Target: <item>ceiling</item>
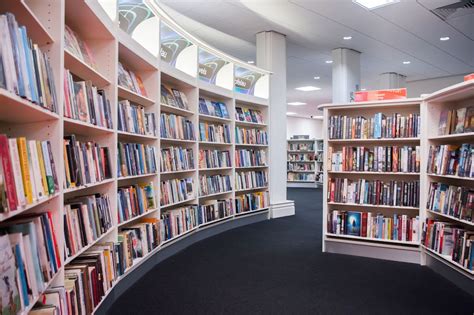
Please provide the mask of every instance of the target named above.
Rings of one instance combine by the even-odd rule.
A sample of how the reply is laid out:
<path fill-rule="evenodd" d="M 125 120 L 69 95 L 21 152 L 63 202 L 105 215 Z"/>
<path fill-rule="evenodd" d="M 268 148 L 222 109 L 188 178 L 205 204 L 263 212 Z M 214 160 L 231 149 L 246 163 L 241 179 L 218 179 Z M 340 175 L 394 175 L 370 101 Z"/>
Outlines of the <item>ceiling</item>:
<path fill-rule="evenodd" d="M 395 72 L 405 75 L 408 81 L 425 79 L 474 72 L 474 9 L 461 11 L 444 21 L 429 10 L 442 6 L 458 2 L 454 0 L 402 0 L 398 3 L 370 11 L 347 0 L 162 0 L 168 13 L 186 30 L 213 46 L 242 60 L 255 60 L 255 34 L 261 31 L 274 30 L 287 36 L 287 102 L 299 101 L 308 103 L 302 106 L 288 106 L 288 110 L 302 116 L 318 115 L 317 105 L 331 101 L 331 65 L 324 62 L 331 59 L 332 48 L 347 47 L 361 52 L 361 88 L 372 89 L 379 88 L 379 74 L 386 72 Z M 303 92 L 295 90 L 297 86 L 314 85 L 322 90 L 311 92 Z M 449 41 L 440 41 L 440 37 L 450 36 Z M 343 36 L 351 36 L 352 40 L 344 40 Z M 410 61 L 410 65 L 404 65 L 402 61 Z M 315 80 L 314 76 L 319 76 L 320 80 Z"/>

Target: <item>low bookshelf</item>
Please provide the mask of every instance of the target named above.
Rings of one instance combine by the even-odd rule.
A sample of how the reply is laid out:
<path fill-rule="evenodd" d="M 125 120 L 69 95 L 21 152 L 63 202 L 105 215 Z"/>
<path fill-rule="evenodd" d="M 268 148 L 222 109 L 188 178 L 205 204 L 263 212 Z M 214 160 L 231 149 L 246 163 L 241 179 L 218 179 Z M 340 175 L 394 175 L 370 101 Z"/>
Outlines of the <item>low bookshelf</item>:
<path fill-rule="evenodd" d="M 419 191 L 424 189 L 420 185 L 420 145 L 421 123 L 420 111 L 421 99 L 404 99 L 406 100 L 320 105 L 324 112 L 324 155 L 323 216 L 323 251 L 415 263 L 419 263 L 420 255 L 419 247 L 421 231 Z"/>
<path fill-rule="evenodd" d="M 304 137 L 295 137 L 287 140 L 287 187 L 304 188 L 310 188 L 321 187 L 323 183 L 323 139 L 312 139 Z"/>

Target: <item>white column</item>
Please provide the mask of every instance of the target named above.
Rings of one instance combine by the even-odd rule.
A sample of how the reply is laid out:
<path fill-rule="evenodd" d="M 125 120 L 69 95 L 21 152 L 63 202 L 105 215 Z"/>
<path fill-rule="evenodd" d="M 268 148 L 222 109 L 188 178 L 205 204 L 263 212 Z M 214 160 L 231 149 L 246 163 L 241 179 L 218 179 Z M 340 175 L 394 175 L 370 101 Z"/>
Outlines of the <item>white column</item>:
<path fill-rule="evenodd" d="M 393 72 L 386 72 L 388 73 L 384 73 L 380 74 L 379 79 L 379 88 L 382 89 L 395 89 L 402 88 L 406 87 L 406 76 Z"/>
<path fill-rule="evenodd" d="M 333 62 L 332 67 L 332 92 L 333 96 L 332 103 L 347 103 L 354 99 L 353 93 L 359 89 L 360 85 L 360 52 L 346 48 L 337 48 L 332 51 L 332 58 Z"/>
<path fill-rule="evenodd" d="M 270 78 L 270 90 L 269 97 L 270 101 L 269 114 L 270 119 L 269 124 L 270 139 L 269 154 L 270 189 L 271 215 L 274 218 L 291 215 L 295 215 L 294 201 L 287 200 L 286 183 L 287 176 L 286 171 L 286 162 L 287 158 L 286 149 L 286 129 L 287 120 L 286 113 L 287 109 L 286 90 L 286 39 L 285 35 L 272 31 L 267 31 L 256 34 L 257 52 L 257 66 L 273 72 Z"/>

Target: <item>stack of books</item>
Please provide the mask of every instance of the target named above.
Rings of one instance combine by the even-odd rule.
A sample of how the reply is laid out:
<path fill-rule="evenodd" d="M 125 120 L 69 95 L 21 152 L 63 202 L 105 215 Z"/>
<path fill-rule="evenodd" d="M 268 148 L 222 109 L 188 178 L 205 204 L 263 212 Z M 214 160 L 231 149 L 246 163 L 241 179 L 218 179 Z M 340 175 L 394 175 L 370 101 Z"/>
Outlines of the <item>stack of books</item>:
<path fill-rule="evenodd" d="M 19 26 L 14 15 L 10 13 L 0 14 L 0 38 L 2 38 L 2 56 L 0 59 L 0 67 L 2 70 L 0 76 L 0 88 L 5 89 L 17 95 L 41 106 L 53 112 L 57 112 L 57 99 L 54 79 L 48 56 L 41 51 L 36 44 L 32 44 L 31 39 L 28 38 L 27 31 L 25 26 Z"/>
<path fill-rule="evenodd" d="M 262 188 L 268 186 L 268 173 L 265 169 L 265 171 L 259 171 L 237 172 L 236 175 L 235 180 L 236 184 L 236 190 L 252 189 L 257 188 Z"/>
<path fill-rule="evenodd" d="M 446 109 L 441 111 L 440 116 L 438 130 L 438 135 L 442 135 L 457 134 L 465 133 L 474 132 L 474 106 L 469 106 L 456 109 Z"/>
<path fill-rule="evenodd" d="M 153 112 L 149 113 L 145 112 L 145 108 L 143 106 L 130 103 L 128 100 L 123 100 L 118 102 L 118 130 L 131 133 L 143 135 L 153 136 L 157 136 L 157 128 L 155 116 Z"/>
<path fill-rule="evenodd" d="M 236 213 L 240 213 L 257 210 L 261 209 L 268 208 L 270 204 L 269 194 L 267 190 L 264 192 L 258 192 L 239 195 L 235 197 L 235 209 Z"/>
<path fill-rule="evenodd" d="M 161 113 L 161 118 L 160 133 L 161 138 L 167 139 L 190 140 L 195 140 L 195 133 L 194 126 L 193 122 L 185 117 L 172 114 Z"/>
<path fill-rule="evenodd" d="M 0 133 L 0 213 L 14 212 L 34 203 L 45 199 L 57 193 L 59 189 L 58 184 L 58 178 L 50 141 L 43 141 L 27 140 L 23 137 L 8 139 L 6 135 Z"/>
<path fill-rule="evenodd" d="M 208 200 L 204 202 L 204 204 L 199 205 L 198 210 L 198 224 L 203 224 L 228 217 L 233 215 L 234 213 L 233 205 L 234 203 L 232 199 L 227 199 L 223 200 Z"/>
<path fill-rule="evenodd" d="M 352 117 L 339 115 L 330 117 L 328 123 L 328 139 L 370 139 L 393 138 L 416 138 L 420 136 L 421 117 L 418 113 L 408 114 L 406 117 L 401 114 L 395 113 L 388 117 L 381 113 L 376 113 L 372 118 L 368 118 L 362 116 Z"/>
<path fill-rule="evenodd" d="M 128 70 L 119 62 L 118 65 L 118 85 L 133 92 L 142 96 L 147 97 L 147 93 L 142 80 L 140 76 L 138 76 L 134 71 Z"/>
<path fill-rule="evenodd" d="M 259 124 L 264 124 L 264 120 L 262 112 L 259 110 L 248 108 L 237 106 L 236 105 L 235 117 L 236 121 L 245 122 L 247 122 Z"/>
<path fill-rule="evenodd" d="M 65 69 L 64 74 L 64 116 L 73 119 L 92 124 L 101 127 L 111 129 L 113 128 L 111 107 L 105 91 L 93 86 L 91 81 L 75 81 L 70 71 Z"/>
<path fill-rule="evenodd" d="M 231 167 L 230 151 L 226 150 L 204 150 L 200 149 L 199 152 L 199 168 L 201 169 L 218 168 L 222 168 Z"/>
<path fill-rule="evenodd" d="M 194 183 L 192 178 L 185 178 L 183 179 L 171 179 L 166 181 L 162 181 L 160 187 L 160 202 L 161 206 L 165 206 L 176 203 L 184 201 L 189 200 L 195 197 L 194 187 Z"/>
<path fill-rule="evenodd" d="M 83 186 L 89 184 L 100 182 L 104 180 L 112 178 L 110 159 L 110 153 L 109 148 L 100 146 L 100 145 L 92 141 L 78 141 L 75 135 L 73 135 L 64 137 L 65 172 L 66 176 L 66 187 L 71 188 Z"/>
<path fill-rule="evenodd" d="M 474 222 L 473 214 L 474 210 L 474 189 L 465 187 L 450 185 L 444 183 L 432 182 L 430 185 L 427 204 L 427 209 L 436 212 L 469 222 Z"/>
<path fill-rule="evenodd" d="M 199 179 L 199 195 L 202 196 L 210 195 L 220 193 L 228 192 L 232 190 L 231 179 L 230 175 L 224 175 L 219 174 L 215 175 L 201 175 Z"/>
<path fill-rule="evenodd" d="M 266 131 L 265 130 L 255 129 L 249 129 L 243 128 L 236 126 L 235 129 L 235 136 L 236 144 L 250 144 L 267 145 L 268 143 L 268 136 Z"/>
<path fill-rule="evenodd" d="M 65 247 L 66 257 L 72 257 L 84 248 L 99 238 L 113 226 L 113 219 L 111 215 L 110 202 L 108 195 L 104 194 L 99 194 L 87 196 L 77 197 L 71 200 L 66 200 L 64 208 L 64 223 Z"/>
<path fill-rule="evenodd" d="M 231 143 L 230 129 L 230 125 L 213 124 L 205 122 L 199 122 L 199 140 L 207 142 L 226 143 Z"/>
<path fill-rule="evenodd" d="M 401 206 L 406 207 L 419 207 L 419 194 L 420 190 L 419 181 L 394 181 L 370 180 L 362 179 L 356 180 L 345 178 L 330 178 L 328 185 L 328 202 L 364 204 L 369 205 Z"/>
<path fill-rule="evenodd" d="M 137 184 L 124 187 L 119 187 L 117 196 L 118 202 L 118 224 L 122 223 L 147 212 L 158 208 L 153 181 L 145 184 Z"/>
<path fill-rule="evenodd" d="M 183 207 L 176 209 L 168 210 L 161 215 L 161 219 L 163 222 L 164 240 L 169 240 L 182 234 L 198 226 L 198 205 L 191 205 L 189 206 Z"/>
<path fill-rule="evenodd" d="M 67 303 L 66 291 L 64 287 L 52 287 L 43 292 L 39 300 L 44 303 L 36 305 L 30 312 L 30 314 L 36 314 L 40 313 L 49 314 L 68 314 L 68 311 L 72 309 L 70 307 Z"/>
<path fill-rule="evenodd" d="M 222 102 L 214 101 L 200 97 L 199 100 L 199 113 L 204 115 L 213 116 L 221 118 L 229 119 L 229 115 L 226 104 Z"/>
<path fill-rule="evenodd" d="M 463 177 L 474 178 L 474 144 L 452 144 L 448 145 L 441 145 L 431 146 L 429 152 L 427 170 L 428 174 L 445 175 L 449 175 Z"/>
<path fill-rule="evenodd" d="M 118 177 L 122 177 L 152 174 L 157 173 L 155 146 L 136 143 L 126 143 L 118 142 Z"/>
<path fill-rule="evenodd" d="M 167 86 L 162 84 L 161 87 L 161 102 L 162 104 L 186 110 L 189 110 L 188 100 L 185 93 L 175 88 L 170 88 Z"/>
<path fill-rule="evenodd" d="M 235 161 L 236 167 L 246 167 L 267 166 L 267 158 L 265 150 L 243 149 L 236 149 L 235 152 Z"/>
<path fill-rule="evenodd" d="M 419 220 L 418 216 L 411 218 L 406 215 L 395 214 L 390 217 L 379 214 L 374 214 L 370 212 L 344 211 L 334 210 L 328 214 L 328 233 L 339 235 L 345 235 L 361 237 L 372 239 L 389 240 L 418 243 L 419 239 Z"/>
<path fill-rule="evenodd" d="M 189 148 L 177 147 L 169 147 L 165 148 L 161 148 L 160 172 L 173 172 L 178 171 L 191 170 L 195 168 L 194 161 L 193 149 Z"/>

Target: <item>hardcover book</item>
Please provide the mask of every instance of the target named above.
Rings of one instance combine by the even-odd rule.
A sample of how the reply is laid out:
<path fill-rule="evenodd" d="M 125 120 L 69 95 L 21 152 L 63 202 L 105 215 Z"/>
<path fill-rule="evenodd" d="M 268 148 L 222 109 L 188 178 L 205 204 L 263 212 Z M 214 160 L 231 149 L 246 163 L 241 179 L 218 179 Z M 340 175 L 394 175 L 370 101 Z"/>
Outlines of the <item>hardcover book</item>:
<path fill-rule="evenodd" d="M 356 212 L 348 211 L 346 220 L 345 225 L 345 231 L 347 235 L 357 236 L 361 236 L 361 212 Z"/>

